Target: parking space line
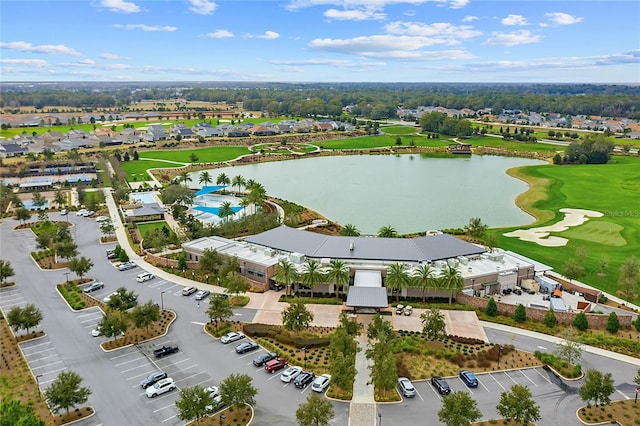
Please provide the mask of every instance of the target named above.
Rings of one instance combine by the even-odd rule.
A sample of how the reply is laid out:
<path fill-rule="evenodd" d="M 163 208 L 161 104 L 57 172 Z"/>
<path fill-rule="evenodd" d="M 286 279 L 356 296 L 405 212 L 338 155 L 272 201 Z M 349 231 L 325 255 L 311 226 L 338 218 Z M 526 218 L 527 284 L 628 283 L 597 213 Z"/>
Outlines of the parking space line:
<path fill-rule="evenodd" d="M 188 358 L 186 358 L 180 361 L 174 362 L 174 365 L 185 362 L 191 359 L 189 356 Z"/>
<path fill-rule="evenodd" d="M 126 380 L 128 381 L 130 380 L 134 380 L 141 377 L 145 377 L 149 375 L 149 373 L 141 373 L 143 374 L 138 374 L 127 378 Z"/>
<path fill-rule="evenodd" d="M 182 290 L 179 290 L 174 293 L 172 294 L 175 296 L 181 296 L 182 294 Z"/>
<path fill-rule="evenodd" d="M 545 376 L 541 373 L 539 372 L 537 368 L 532 369 L 538 374 L 550 384 L 552 384 L 552 382 Z"/>
<path fill-rule="evenodd" d="M 626 399 L 630 399 L 630 397 L 626 395 L 626 394 L 621 391 L 617 389 L 616 388 L 616 392 L 623 396 Z"/>
<path fill-rule="evenodd" d="M 97 311 L 97 307 L 96 309 L 92 309 L 92 312 L 84 313 L 86 314 L 77 315 L 76 318 L 81 318 L 92 315 L 95 315 L 100 312 L 94 312 Z"/>
<path fill-rule="evenodd" d="M 47 349 L 40 350 L 38 351 L 34 351 L 30 353 L 26 354 L 25 353 L 25 358 L 27 358 L 33 355 L 40 354 L 44 352 L 49 351 L 55 350 L 55 348 L 49 348 Z"/>
<path fill-rule="evenodd" d="M 33 370 L 41 368 L 48 367 L 48 366 L 58 364 L 63 362 L 62 360 L 58 360 L 58 361 L 51 363 L 39 366 L 31 367 L 32 371 Z"/>
<path fill-rule="evenodd" d="M 162 280 L 155 283 L 148 285 L 149 288 L 155 288 L 164 284 L 168 282 L 169 281 L 163 280 Z"/>
<path fill-rule="evenodd" d="M 428 385 L 429 387 L 436 396 L 440 399 L 441 399 L 441 397 L 439 393 L 437 392 L 433 386 L 433 385 L 430 384 Z"/>
<path fill-rule="evenodd" d="M 3 302 L 2 307 L 5 308 L 12 307 L 20 305 L 25 304 L 27 303 L 26 299 L 24 299 L 21 301 L 16 303 L 4 304 Z"/>
<path fill-rule="evenodd" d="M 198 366 L 198 364 L 193 364 L 195 365 L 191 365 L 191 366 L 180 369 L 180 371 L 185 371 L 187 370 Z"/>
<path fill-rule="evenodd" d="M 506 390 L 506 388 L 498 381 L 497 380 L 491 373 L 488 373 L 489 376 L 492 377 L 493 380 L 504 390 Z"/>
<path fill-rule="evenodd" d="M 60 355 L 56 354 L 52 354 L 54 355 L 51 355 L 33 360 L 33 362 L 38 361 L 44 360 L 50 358 L 58 357 Z"/>
<path fill-rule="evenodd" d="M 181 379 L 177 380 L 175 380 L 175 383 L 181 382 L 189 379 L 202 374 L 207 374 L 203 371 L 196 373 Z"/>
<path fill-rule="evenodd" d="M 50 371 L 48 371 L 41 374 L 43 375 L 47 375 L 59 372 L 59 371 L 66 370 L 66 367 L 65 367 L 58 369 Z M 43 383 L 41 380 L 40 383 Z M 60 362 L 62 362 L 61 360 Z"/>
<path fill-rule="evenodd" d="M 456 378 L 461 382 L 465 389 L 467 391 L 471 394 L 473 395 L 474 394 L 470 387 L 466 386 L 466 385 L 463 380 L 459 377 Z M 478 382 L 479 384 L 479 381 Z"/>
<path fill-rule="evenodd" d="M 95 322 L 96 320 L 97 319 L 102 317 L 93 317 L 95 318 L 92 318 L 85 320 L 79 322 L 82 324 L 89 322 Z"/>
<path fill-rule="evenodd" d="M 167 292 L 173 289 L 174 288 L 179 287 L 179 286 L 175 284 L 170 287 L 162 290 L 163 291 Z"/>
<path fill-rule="evenodd" d="M 51 341 L 47 341 L 47 342 L 40 343 L 33 345 L 27 346 L 23 348 L 23 352 L 25 350 L 34 348 L 40 346 L 44 345 L 48 345 L 52 344 Z"/>
<path fill-rule="evenodd" d="M 171 404 L 166 406 L 155 410 L 154 409 L 153 413 L 156 413 L 163 410 L 173 406 L 176 404 L 173 403 Z"/>
<path fill-rule="evenodd" d="M 483 381 L 478 380 L 478 383 L 488 392 L 490 392 L 488 388 L 481 382 Z"/>
<path fill-rule="evenodd" d="M 420 398 L 423 402 L 424 400 L 423 398 L 417 389 L 416 387 L 415 389 L 416 393 Z"/>
<path fill-rule="evenodd" d="M 175 415 L 172 416 L 162 421 L 163 423 L 173 419 L 177 416 Z"/>
<path fill-rule="evenodd" d="M 121 371 L 121 374 L 127 373 L 127 372 L 135 370 L 142 367 L 146 366 L 146 364 L 142 364 L 135 367 L 130 368 L 126 370 Z"/>
<path fill-rule="evenodd" d="M 538 386 L 535 382 L 524 373 L 524 371 L 520 370 L 519 370 L 521 374 L 525 377 L 533 384 L 535 385 L 533 386 Z"/>
<path fill-rule="evenodd" d="M 271 380 L 275 378 L 280 377 L 282 373 L 281 372 L 279 373 L 272 374 L 272 377 L 269 377 L 268 380 Z"/>
<path fill-rule="evenodd" d="M 174 392 L 172 390 L 154 398 L 148 398 L 149 400 L 153 400 L 157 401 L 158 400 L 163 399 L 169 396 Z M 177 388 L 175 389 L 178 391 L 181 389 Z M 151 403 L 153 401 L 148 401 L 148 403 Z"/>
<path fill-rule="evenodd" d="M 132 351 L 130 352 L 113 357 L 110 358 L 110 360 L 113 360 L 118 359 L 123 357 L 128 356 L 136 352 L 134 351 Z"/>
<path fill-rule="evenodd" d="M 516 384 L 518 384 L 508 373 L 507 371 L 502 372 L 508 377 Z"/>
<path fill-rule="evenodd" d="M 146 359 L 144 358 L 146 357 L 142 356 L 131 360 L 125 361 L 114 365 L 117 367 L 121 367 L 120 366 L 133 362 L 134 362 L 141 359 Z"/>
<path fill-rule="evenodd" d="M 16 297 L 8 298 L 3 296 L 3 305 L 4 303 L 4 302 L 9 301 L 9 302 L 17 300 L 25 300 L 24 296 L 20 295 L 16 295 Z"/>

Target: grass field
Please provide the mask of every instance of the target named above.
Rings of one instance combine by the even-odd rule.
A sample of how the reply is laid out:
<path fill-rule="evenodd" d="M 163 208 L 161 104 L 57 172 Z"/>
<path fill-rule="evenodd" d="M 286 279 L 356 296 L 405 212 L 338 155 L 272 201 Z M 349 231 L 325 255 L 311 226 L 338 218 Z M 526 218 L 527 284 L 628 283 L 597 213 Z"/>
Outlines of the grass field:
<path fill-rule="evenodd" d="M 148 151 L 139 153 L 141 158 L 158 159 L 190 163 L 191 161 L 190 157 L 193 152 L 198 158 L 197 162 L 202 163 L 209 163 L 227 161 L 234 159 L 242 155 L 250 154 L 251 153 L 247 147 L 241 146 L 219 146 L 215 147 L 208 147 L 195 149 L 177 150 L 170 150 Z"/>
<path fill-rule="evenodd" d="M 380 129 L 383 133 L 391 135 L 405 135 L 417 133 L 420 129 L 410 126 L 387 126 L 385 127 L 381 127 Z"/>
<path fill-rule="evenodd" d="M 127 180 L 132 181 L 139 181 L 150 180 L 150 178 L 146 171 L 153 168 L 167 168 L 180 167 L 180 165 L 165 162 L 148 160 L 140 160 L 136 161 L 121 162 L 120 165 L 127 175 Z"/>
<path fill-rule="evenodd" d="M 396 146 L 396 136 L 381 136 L 367 136 L 338 140 L 329 140 L 316 144 L 324 149 L 335 150 L 360 149 L 380 148 L 383 147 Z M 446 146 L 451 142 L 447 140 L 428 139 L 424 136 L 413 135 L 402 137 L 402 146 L 409 146 L 412 139 L 415 146 L 420 146 L 439 147 Z"/>
<path fill-rule="evenodd" d="M 558 151 L 564 152 L 566 148 L 563 146 L 538 143 L 528 143 L 513 141 L 506 141 L 501 138 L 485 136 L 483 137 L 477 137 L 469 139 L 469 142 L 475 146 L 481 146 L 505 149 L 511 151 L 520 151 L 541 152 L 554 153 Z"/>
<path fill-rule="evenodd" d="M 143 237 L 148 232 L 157 229 L 162 229 L 163 226 L 166 226 L 169 230 L 170 228 L 166 221 L 157 221 L 153 222 L 149 222 L 136 224 L 140 232 Z"/>
<path fill-rule="evenodd" d="M 543 247 L 536 244 L 502 236 L 499 243 L 500 247 L 523 254 L 553 267 L 558 272 L 562 273 L 565 261 L 578 258 L 576 251 L 585 251 L 587 255 L 583 263 L 585 276 L 579 280 L 613 294 L 616 293 L 619 267 L 625 259 L 640 253 L 640 200 L 640 157 L 616 157 L 610 163 L 603 165 L 545 166 L 529 166 L 518 170 L 518 176 L 530 182 L 536 182 L 530 191 L 519 198 L 518 202 L 521 207 L 537 216 L 541 221 L 529 227 L 553 224 L 562 218 L 560 208 L 574 208 L 594 210 L 604 214 L 603 218 L 593 218 L 587 223 L 557 234 L 570 239 L 565 247 Z M 601 276 L 600 262 L 604 259 L 608 260 L 605 275 Z M 524 227 L 500 229 L 501 233 Z"/>

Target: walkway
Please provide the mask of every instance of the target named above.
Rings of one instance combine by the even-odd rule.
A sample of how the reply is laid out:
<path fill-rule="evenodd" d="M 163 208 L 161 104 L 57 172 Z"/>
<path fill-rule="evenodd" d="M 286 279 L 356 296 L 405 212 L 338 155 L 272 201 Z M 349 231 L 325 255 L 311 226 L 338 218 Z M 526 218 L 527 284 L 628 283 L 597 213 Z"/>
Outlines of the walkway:
<path fill-rule="evenodd" d="M 359 315 L 356 320 L 364 326 L 363 331 L 356 339 L 360 351 L 356 355 L 355 367 L 357 371 L 353 387 L 353 397 L 350 404 L 349 417 L 349 426 L 375 426 L 377 411 L 374 396 L 374 385 L 370 382 L 369 367 L 372 362 L 366 358 L 367 341 L 366 330 L 374 315 Z"/>

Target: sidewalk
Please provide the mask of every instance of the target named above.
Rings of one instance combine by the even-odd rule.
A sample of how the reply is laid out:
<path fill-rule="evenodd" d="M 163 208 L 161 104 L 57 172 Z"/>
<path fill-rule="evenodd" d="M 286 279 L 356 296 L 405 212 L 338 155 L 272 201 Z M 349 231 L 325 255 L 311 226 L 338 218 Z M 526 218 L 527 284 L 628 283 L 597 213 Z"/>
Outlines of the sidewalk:
<path fill-rule="evenodd" d="M 377 411 L 374 396 L 374 388 L 372 383 L 370 383 L 369 366 L 372 361 L 366 358 L 367 340 L 366 334 L 364 333 L 356 338 L 357 343 L 360 350 L 356 355 L 355 367 L 357 371 L 353 387 L 353 397 L 350 404 L 349 415 L 349 426 L 375 426 Z"/>

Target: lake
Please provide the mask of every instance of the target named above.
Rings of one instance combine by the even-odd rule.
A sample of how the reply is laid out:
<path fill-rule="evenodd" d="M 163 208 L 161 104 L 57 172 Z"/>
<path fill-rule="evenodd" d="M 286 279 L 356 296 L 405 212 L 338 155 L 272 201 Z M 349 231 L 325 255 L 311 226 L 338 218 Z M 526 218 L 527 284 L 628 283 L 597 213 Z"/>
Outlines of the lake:
<path fill-rule="evenodd" d="M 465 226 L 471 217 L 480 217 L 484 223 L 491 227 L 524 225 L 532 222 L 533 218 L 514 205 L 516 196 L 528 189 L 527 183 L 506 175 L 506 170 L 520 166 L 546 164 L 544 161 L 512 157 L 480 156 L 445 158 L 434 158 L 408 154 L 398 155 L 363 155 L 320 157 L 237 166 L 209 171 L 214 181 L 222 171 L 232 179 L 237 175 L 260 182 L 270 195 L 291 201 L 309 208 L 340 224 L 354 224 L 362 234 L 376 234 L 381 226 L 392 225 L 400 234 Z M 191 174 L 193 183 L 198 183 L 198 171 Z"/>

